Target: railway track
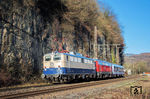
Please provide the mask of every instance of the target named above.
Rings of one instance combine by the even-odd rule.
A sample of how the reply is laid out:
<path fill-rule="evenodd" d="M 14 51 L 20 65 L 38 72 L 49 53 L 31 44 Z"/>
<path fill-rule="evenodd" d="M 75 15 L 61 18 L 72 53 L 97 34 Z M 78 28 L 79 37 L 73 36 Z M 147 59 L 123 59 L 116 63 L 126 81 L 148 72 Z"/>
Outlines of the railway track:
<path fill-rule="evenodd" d="M 22 87 L 9 88 L 0 89 L 0 92 L 10 91 L 23 89 L 34 88 L 39 88 L 43 87 L 52 86 L 52 84 L 46 84 L 44 85 L 35 85 Z"/>
<path fill-rule="evenodd" d="M 10 99 L 23 98 L 35 96 L 48 93 L 52 93 L 56 92 L 69 90 L 79 88 L 85 87 L 98 85 L 102 84 L 106 84 L 119 81 L 127 80 L 132 79 L 136 77 L 139 78 L 139 76 L 134 76 L 130 77 L 122 78 L 115 79 L 103 80 L 90 82 L 75 84 L 73 84 L 61 87 L 52 88 L 40 90 L 34 91 L 30 91 L 22 93 L 13 94 L 9 95 L 6 95 L 0 96 L 0 99 Z"/>

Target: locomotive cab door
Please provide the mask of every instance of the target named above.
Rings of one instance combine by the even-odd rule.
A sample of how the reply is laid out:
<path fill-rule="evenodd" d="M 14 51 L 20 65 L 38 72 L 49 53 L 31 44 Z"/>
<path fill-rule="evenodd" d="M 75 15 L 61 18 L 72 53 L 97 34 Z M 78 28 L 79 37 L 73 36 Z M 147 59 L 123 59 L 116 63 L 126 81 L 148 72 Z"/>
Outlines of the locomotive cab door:
<path fill-rule="evenodd" d="M 70 69 L 71 68 L 70 57 L 67 55 L 63 55 L 65 56 L 64 60 L 65 59 L 64 63 L 65 61 L 64 65 L 65 64 L 64 66 L 66 67 L 66 73 L 70 73 L 71 72 Z"/>

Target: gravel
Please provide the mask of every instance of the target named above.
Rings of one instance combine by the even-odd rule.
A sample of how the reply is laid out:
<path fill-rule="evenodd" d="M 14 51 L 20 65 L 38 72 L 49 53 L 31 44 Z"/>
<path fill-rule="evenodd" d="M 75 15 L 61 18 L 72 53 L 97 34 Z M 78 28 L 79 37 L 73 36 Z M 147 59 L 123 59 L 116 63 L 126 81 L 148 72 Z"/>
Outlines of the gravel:
<path fill-rule="evenodd" d="M 89 96 L 96 96 L 99 93 L 101 93 L 108 90 L 118 88 L 127 84 L 135 82 L 137 80 L 130 80 L 132 79 L 123 81 L 112 82 L 112 83 L 93 86 L 91 86 L 83 88 L 74 89 L 66 91 L 57 92 L 53 93 L 45 94 L 32 97 L 28 97 L 28 99 L 83 99 L 87 98 L 88 99 Z M 38 88 L 32 87 L 34 88 L 21 89 L 17 90 L 13 90 L 2 92 L 0 92 L 0 95 L 7 95 L 11 94 L 20 93 L 32 91 L 42 90 L 44 89 L 55 88 L 60 87 L 69 86 L 72 84 L 62 84 L 58 85 L 53 85 L 44 87 L 40 87 L 40 90 L 38 86 Z M 76 85 L 80 83 L 78 83 L 73 84 Z M 91 97 L 90 97 L 90 99 L 93 98 Z"/>
<path fill-rule="evenodd" d="M 75 89 L 66 91 L 53 93 L 49 94 L 41 95 L 33 97 L 29 97 L 28 99 L 97 99 L 93 97 L 98 96 L 96 95 L 101 94 L 103 92 L 107 92 L 107 90 L 112 90 L 118 88 L 119 88 L 128 84 L 133 83 L 137 80 L 127 80 L 125 81 L 114 82 L 110 84 L 105 84 L 94 86 L 92 86 L 84 88 Z M 111 96 L 113 95 L 109 94 L 110 97 L 113 97 Z M 102 96 L 101 98 L 103 99 Z"/>

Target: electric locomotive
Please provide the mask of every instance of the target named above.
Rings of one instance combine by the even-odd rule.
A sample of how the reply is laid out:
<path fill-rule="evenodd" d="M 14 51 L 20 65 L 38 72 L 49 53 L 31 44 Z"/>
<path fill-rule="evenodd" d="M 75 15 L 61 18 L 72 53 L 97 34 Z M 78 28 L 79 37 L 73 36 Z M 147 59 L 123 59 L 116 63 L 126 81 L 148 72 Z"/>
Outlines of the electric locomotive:
<path fill-rule="evenodd" d="M 43 58 L 43 71 L 42 78 L 45 78 L 51 81 L 60 82 L 67 82 L 76 79 L 85 79 L 96 78 L 95 63 L 93 59 L 82 56 L 82 54 L 72 52 L 68 53 L 63 53 L 55 52 L 53 53 L 45 54 Z"/>

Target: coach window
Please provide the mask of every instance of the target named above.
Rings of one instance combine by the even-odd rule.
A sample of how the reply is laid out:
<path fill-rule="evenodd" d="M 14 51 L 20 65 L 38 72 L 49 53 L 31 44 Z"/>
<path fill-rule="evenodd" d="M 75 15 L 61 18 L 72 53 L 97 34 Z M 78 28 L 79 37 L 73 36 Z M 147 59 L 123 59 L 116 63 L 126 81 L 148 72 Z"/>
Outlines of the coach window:
<path fill-rule="evenodd" d="M 45 61 L 50 61 L 51 59 L 51 57 L 49 56 L 45 56 Z"/>

